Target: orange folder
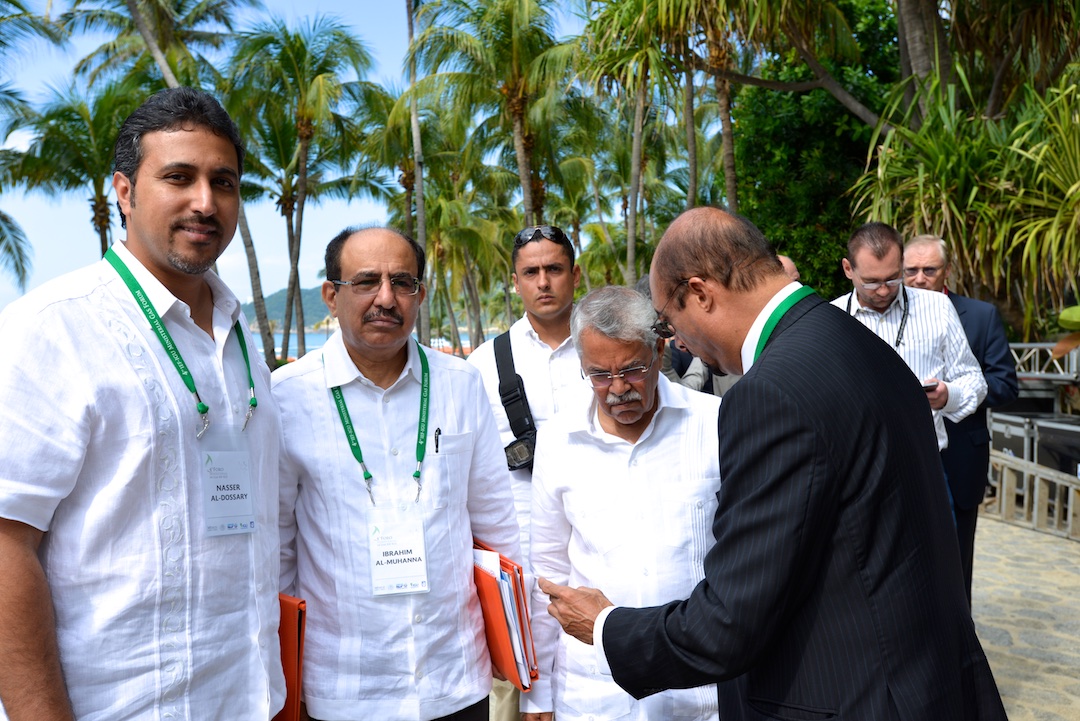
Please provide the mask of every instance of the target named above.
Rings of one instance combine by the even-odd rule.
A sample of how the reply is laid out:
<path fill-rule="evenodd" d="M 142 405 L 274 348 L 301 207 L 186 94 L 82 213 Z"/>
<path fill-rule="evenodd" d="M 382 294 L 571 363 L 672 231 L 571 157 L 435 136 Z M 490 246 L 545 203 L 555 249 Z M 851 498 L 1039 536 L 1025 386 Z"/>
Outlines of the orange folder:
<path fill-rule="evenodd" d="M 284 708 L 275 716 L 273 721 L 299 721 L 302 696 L 302 669 L 306 608 L 306 601 L 284 594 L 279 594 L 281 615 L 279 628 L 282 662 L 287 688 L 287 696 Z"/>
<path fill-rule="evenodd" d="M 522 566 L 499 553 L 499 568 L 509 580 L 508 593 L 505 597 L 499 580 L 489 569 L 485 570 L 479 563 L 474 563 L 474 579 L 484 618 L 486 638 L 493 665 L 506 679 L 524 692 L 531 688 L 531 683 L 539 678 L 538 669 L 527 602 L 528 598 Z M 491 548 L 474 539 L 474 549 L 493 552 Z"/>

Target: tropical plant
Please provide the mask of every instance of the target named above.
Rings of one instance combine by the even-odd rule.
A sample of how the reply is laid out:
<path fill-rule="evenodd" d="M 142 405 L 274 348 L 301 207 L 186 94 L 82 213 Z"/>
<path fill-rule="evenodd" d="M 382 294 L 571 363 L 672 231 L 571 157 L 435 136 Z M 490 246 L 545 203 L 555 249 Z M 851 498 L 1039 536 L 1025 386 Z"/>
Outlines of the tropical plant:
<path fill-rule="evenodd" d="M 364 44 L 337 20 L 320 15 L 293 30 L 283 20 L 273 20 L 242 34 L 230 63 L 230 82 L 239 104 L 249 116 L 280 115 L 293 126 L 295 145 L 287 160 L 285 156 L 277 156 L 277 167 L 288 170 L 296 178 L 287 185 L 296 192 L 279 195 L 280 208 L 286 220 L 290 266 L 286 315 L 284 319 L 282 357 L 287 355 L 293 307 L 296 313 L 299 354 L 305 353 L 303 310 L 298 291 L 298 270 L 305 205 L 313 185 L 309 180 L 309 165 L 319 151 L 326 157 L 336 151 L 339 164 L 343 159 L 340 154 L 349 150 L 350 144 L 336 146 L 326 141 L 330 135 L 347 133 L 347 121 L 334 113 L 348 83 L 361 79 L 371 65 L 371 58 Z M 282 123 L 269 119 L 282 132 L 286 131 Z"/>
<path fill-rule="evenodd" d="M 91 221 L 103 256 L 111 242 L 111 203 L 109 197 L 113 172 L 113 150 L 120 126 L 129 113 L 149 94 L 148 90 L 128 82 L 114 82 L 88 94 L 71 86 L 64 91 L 54 90 L 52 99 L 40 111 L 32 112 L 25 120 L 25 127 L 32 135 L 29 146 L 11 169 L 13 179 L 31 189 L 54 195 L 71 191 L 90 190 Z"/>
<path fill-rule="evenodd" d="M 562 70 L 542 65 L 538 60 L 555 45 L 550 0 L 435 0 L 422 6 L 420 14 L 427 24 L 410 48 L 410 58 L 416 57 L 431 74 L 421 82 L 427 86 L 447 86 L 456 106 L 454 111 L 464 115 L 495 114 L 498 124 L 512 140 L 523 201 L 525 225 L 538 224 L 543 216 L 543 203 L 533 192 L 538 180 L 533 156 L 538 119 L 532 116 L 531 109 L 537 99 L 563 78 Z"/>

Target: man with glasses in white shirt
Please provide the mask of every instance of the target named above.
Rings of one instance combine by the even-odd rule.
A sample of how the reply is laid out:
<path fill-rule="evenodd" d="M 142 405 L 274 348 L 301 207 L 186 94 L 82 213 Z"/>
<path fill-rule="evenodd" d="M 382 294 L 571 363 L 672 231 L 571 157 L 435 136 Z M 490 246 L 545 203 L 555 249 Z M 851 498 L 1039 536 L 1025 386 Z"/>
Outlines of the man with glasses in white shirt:
<path fill-rule="evenodd" d="M 634 289 L 612 286 L 591 291 L 574 308 L 570 325 L 582 372 L 592 385 L 594 398 L 588 408 L 557 414 L 538 434 L 532 496 L 531 566 L 535 575 L 556 583 L 602 587 L 615 603 L 637 606 L 658 605 L 688 595 L 703 577 L 704 557 L 715 542 L 711 529 L 720 483 L 717 420 L 721 399 L 671 383 L 660 371 L 664 343 L 651 328 L 656 318 L 651 301 Z M 597 667 L 593 648 L 561 632 L 558 622 L 547 613 L 548 596 L 536 589 L 531 610 L 541 678 L 522 699 L 526 721 L 554 718 L 716 720 L 717 700 L 715 685 L 668 691 L 637 701 Z"/>
<path fill-rule="evenodd" d="M 463 360 L 420 346 L 411 336 L 424 297 L 424 249 L 404 234 L 388 228 L 348 228 L 328 244 L 322 297 L 340 326 L 321 349 L 275 371 L 272 390 L 282 409 L 284 447 L 281 456 L 281 588 L 307 600 L 304 688 L 305 708 L 312 719 L 352 720 L 387 719 L 487 721 L 492 674 L 482 615 L 473 582 L 473 538 L 512 558 L 519 558 L 519 533 L 501 444 L 478 372 Z"/>
<path fill-rule="evenodd" d="M 210 269 L 232 239 L 237 224 L 244 153 L 235 125 L 216 100 L 202 91 L 180 87 L 156 93 L 125 120 L 116 139 L 113 185 L 127 239 L 116 242 L 99 262 L 44 285 L 8 306 L 0 316 L 0 332 L 8 344 L 0 360 L 0 601 L 7 615 L 0 628 L 0 718 L 65 720 L 270 718 L 284 705 L 285 693 L 278 639 L 278 413 L 269 390 L 270 372 L 258 358 L 237 298 Z"/>
<path fill-rule="evenodd" d="M 896 350 L 923 385 L 933 417 L 940 452 L 949 445 L 943 418 L 956 422 L 972 414 L 987 395 L 987 385 L 979 365 L 971 350 L 958 315 L 945 295 L 903 285 L 903 241 L 898 231 L 885 223 L 871 222 L 856 229 L 849 239 L 847 257 L 841 261 L 845 274 L 853 282 L 854 290 L 833 300 L 832 304 L 843 309 Z"/>

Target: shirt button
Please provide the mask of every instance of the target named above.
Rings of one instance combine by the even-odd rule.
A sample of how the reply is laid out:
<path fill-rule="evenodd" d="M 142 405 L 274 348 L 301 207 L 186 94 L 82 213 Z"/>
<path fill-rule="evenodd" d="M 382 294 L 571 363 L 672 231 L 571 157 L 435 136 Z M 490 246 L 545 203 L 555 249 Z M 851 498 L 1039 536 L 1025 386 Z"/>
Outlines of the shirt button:
<path fill-rule="evenodd" d="M 702 508 L 703 507 L 703 503 L 700 501 L 699 500 L 696 504 L 697 509 L 698 508 Z"/>
<path fill-rule="evenodd" d="M 648 576 L 649 574 L 649 570 L 648 568 L 644 568 L 643 570 L 643 574 L 644 576 Z"/>
<path fill-rule="evenodd" d="M 414 617 L 414 623 L 418 623 L 422 622 L 423 618 L 421 614 L 416 614 Z"/>
<path fill-rule="evenodd" d="M 398 449 L 394 448 L 390 450 L 392 455 L 397 456 L 398 454 Z"/>
<path fill-rule="evenodd" d="M 389 402 L 389 399 L 384 397 L 383 399 L 383 403 L 386 404 L 390 403 Z"/>
<path fill-rule="evenodd" d="M 415 676 L 418 680 L 423 678 L 423 673 L 419 671 L 418 671 Z"/>

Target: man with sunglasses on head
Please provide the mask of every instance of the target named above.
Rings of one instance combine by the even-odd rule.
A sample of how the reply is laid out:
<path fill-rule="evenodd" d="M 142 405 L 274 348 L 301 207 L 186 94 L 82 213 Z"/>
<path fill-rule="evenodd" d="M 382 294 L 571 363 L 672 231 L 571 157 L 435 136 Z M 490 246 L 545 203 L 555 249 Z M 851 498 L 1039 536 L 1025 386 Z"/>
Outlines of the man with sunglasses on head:
<path fill-rule="evenodd" d="M 575 248 L 561 229 L 555 226 L 543 225 L 525 228 L 515 236 L 512 257 L 514 290 L 522 298 L 525 314 L 505 333 L 514 374 L 521 380 L 518 387 L 506 367 L 499 373 L 499 339 L 487 340 L 467 358 L 480 371 L 506 454 L 521 534 L 523 561 L 528 559 L 532 463 L 536 429 L 541 427 L 557 412 L 569 407 L 584 407 L 591 397 L 588 384 L 583 381 L 570 332 L 570 320 L 575 290 L 580 278 L 580 268 L 575 263 Z M 496 681 L 492 696 L 492 721 L 516 721 L 519 717 L 520 693 L 508 682 Z M 509 407 L 504 404 L 502 390 L 508 381 L 516 394 Z M 530 429 L 523 433 L 515 432 L 514 426 L 528 425 Z M 526 415 L 528 419 L 511 421 L 511 414 Z"/>
<path fill-rule="evenodd" d="M 591 291 L 573 309 L 571 328 L 581 374 L 588 380 L 594 393 L 587 407 L 559 414 L 539 431 L 532 487 L 531 565 L 536 576 L 561 584 L 602 587 L 615 603 L 655 606 L 688 595 L 702 578 L 704 557 L 715 542 L 711 530 L 720 482 L 716 421 L 721 400 L 669 381 L 660 371 L 665 343 L 652 328 L 656 316 L 649 298 L 632 288 L 610 286 Z M 665 692 L 637 701 L 597 668 L 592 648 L 561 632 L 557 621 L 547 613 L 548 596 L 535 590 L 532 606 L 534 636 L 541 670 L 540 679 L 522 701 L 526 720 L 541 719 L 539 712 L 553 711 L 555 718 L 623 719 L 630 721 L 678 719 L 709 721 L 718 718 L 715 686 Z"/>
<path fill-rule="evenodd" d="M 910 240 L 904 248 L 904 281 L 907 286 L 945 294 L 956 310 L 974 356 L 978 360 L 988 388 L 985 400 L 974 413 L 958 421 L 946 418 L 944 423 L 949 445 L 941 452 L 944 468 L 952 497 L 968 601 L 970 606 L 973 563 L 973 549 L 978 513 L 988 482 L 990 439 L 986 410 L 1014 401 L 1019 391 L 1015 367 L 1002 320 L 996 308 L 991 304 L 948 291 L 945 286 L 950 269 L 948 249 L 944 240 L 934 235 L 920 235 Z"/>
<path fill-rule="evenodd" d="M 508 556 L 519 558 L 518 528 L 497 432 L 477 371 L 462 360 L 420 346 L 411 335 L 424 296 L 424 249 L 405 235 L 389 228 L 348 228 L 332 240 L 326 249 L 322 297 L 340 326 L 321 349 L 275 371 L 272 390 L 282 409 L 283 448 L 281 456 L 281 588 L 307 601 L 304 689 L 305 708 L 312 719 L 364 721 L 371 719 L 487 721 L 492 674 L 482 614 L 473 584 L 473 538 Z"/>
<path fill-rule="evenodd" d="M 958 421 L 974 413 L 987 394 L 987 384 L 978 363 L 973 355 L 959 318 L 951 303 L 943 295 L 925 290 L 905 287 L 904 282 L 902 237 L 898 231 L 885 223 L 871 222 L 856 229 L 849 239 L 847 257 L 842 260 L 843 271 L 853 284 L 853 291 L 833 300 L 832 304 L 843 309 L 895 349 L 922 384 L 933 416 L 939 451 L 943 451 L 949 443 L 943 420 Z"/>

